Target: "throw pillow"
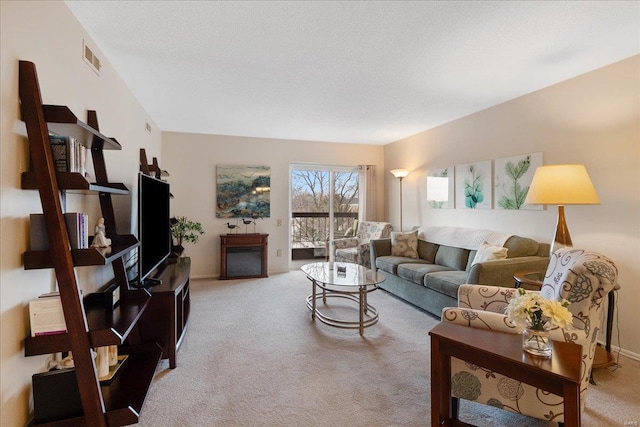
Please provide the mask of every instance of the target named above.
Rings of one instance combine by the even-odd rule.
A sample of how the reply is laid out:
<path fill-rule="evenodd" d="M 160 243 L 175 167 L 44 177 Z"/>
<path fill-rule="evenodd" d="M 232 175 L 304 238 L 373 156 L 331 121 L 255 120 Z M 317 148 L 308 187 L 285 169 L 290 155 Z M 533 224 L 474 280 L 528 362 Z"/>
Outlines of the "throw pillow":
<path fill-rule="evenodd" d="M 507 258 L 508 249 L 504 247 L 500 247 L 491 245 L 485 241 L 480 246 L 477 251 L 474 259 L 472 265 L 482 262 L 487 261 L 503 259 Z"/>
<path fill-rule="evenodd" d="M 418 230 L 410 232 L 391 232 L 391 245 L 392 243 L 391 254 L 394 256 L 398 256 L 414 258 L 418 258 L 418 254 L 417 250 L 418 244 Z"/>

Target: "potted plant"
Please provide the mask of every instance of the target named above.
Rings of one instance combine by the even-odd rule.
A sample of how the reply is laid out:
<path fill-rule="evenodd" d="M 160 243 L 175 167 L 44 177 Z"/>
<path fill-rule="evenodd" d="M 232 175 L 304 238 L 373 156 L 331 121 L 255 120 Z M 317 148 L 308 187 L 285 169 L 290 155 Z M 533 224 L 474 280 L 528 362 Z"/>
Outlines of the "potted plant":
<path fill-rule="evenodd" d="M 172 256 L 177 257 L 181 255 L 184 250 L 183 243 L 197 243 L 201 234 L 205 234 L 201 224 L 202 223 L 190 220 L 185 216 L 175 217 L 171 219 L 172 251 Z"/>

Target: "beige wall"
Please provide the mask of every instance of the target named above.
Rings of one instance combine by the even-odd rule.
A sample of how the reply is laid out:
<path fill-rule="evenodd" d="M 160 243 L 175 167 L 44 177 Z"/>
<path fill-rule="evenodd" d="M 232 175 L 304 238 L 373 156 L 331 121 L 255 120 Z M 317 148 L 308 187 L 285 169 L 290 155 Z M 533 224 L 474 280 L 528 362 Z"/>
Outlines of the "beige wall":
<path fill-rule="evenodd" d="M 19 120 L 17 74 L 19 58 L 36 63 L 44 103 L 67 105 L 83 120 L 87 109 L 97 109 L 102 132 L 117 138 L 124 150 L 106 154 L 110 180 L 124 183 L 135 190 L 139 148 L 145 148 L 149 157 L 159 156 L 161 166 L 171 172 L 169 179 L 175 198 L 171 211 L 202 221 L 207 232 L 197 249 L 187 246 L 187 253 L 193 257 L 193 276 L 216 275 L 219 271 L 219 234 L 226 232 L 225 221 L 215 218 L 215 166 L 219 164 L 266 164 L 272 167 L 272 217 L 258 223 L 258 230 L 270 234 L 269 264 L 271 273 L 287 270 L 289 166 L 291 162 L 322 163 L 340 165 L 377 164 L 379 182 L 389 189 L 387 213 L 397 224 L 397 183 L 387 170 L 403 166 L 414 171 L 405 181 L 404 227 L 415 224 L 450 224 L 487 227 L 549 240 L 555 221 L 555 209 L 538 212 L 472 211 L 457 209 L 437 212 L 424 207 L 424 173 L 428 169 L 543 150 L 545 163 L 585 162 L 603 202 L 600 206 L 568 206 L 567 218 L 576 246 L 588 247 L 610 256 L 619 265 L 621 285 L 619 308 L 622 348 L 640 355 L 640 338 L 634 311 L 640 299 L 639 287 L 640 267 L 639 123 L 638 56 L 456 121 L 387 146 L 349 145 L 172 133 L 161 134 L 107 60 L 62 2 L 26 2 L 0 1 L 0 84 L 1 88 L 0 131 L 0 216 L 0 426 L 24 426 L 30 413 L 31 375 L 45 368 L 46 357 L 24 357 L 23 339 L 29 332 L 27 301 L 55 288 L 55 278 L 51 270 L 23 271 L 22 254 L 28 247 L 28 214 L 42 211 L 37 192 L 20 190 L 20 173 L 28 168 L 27 143 Z M 111 278 L 111 268 L 82 268 L 77 270 L 84 292 L 90 292 Z M 134 229 L 132 197 L 116 197 L 121 234 Z M 68 204 L 69 210 L 83 210 L 95 219 L 99 214 L 97 198 L 71 195 Z M 83 38 L 102 58 L 103 69 L 99 77 L 81 60 Z M 151 134 L 144 131 L 147 120 L 153 127 Z M 276 249 L 283 249 L 283 257 L 275 257 Z"/>
<path fill-rule="evenodd" d="M 161 134 L 104 56 L 79 24 L 63 2 L 24 2 L 2 1 L 0 5 L 1 99 L 0 170 L 1 174 L 0 271 L 0 415 L 0 426 L 25 426 L 30 412 L 31 376 L 45 369 L 46 356 L 24 357 L 23 339 L 29 334 L 28 301 L 54 289 L 55 279 L 52 270 L 23 270 L 22 253 L 29 248 L 28 214 L 42 212 L 37 191 L 20 190 L 20 173 L 28 169 L 28 149 L 24 128 L 20 121 L 18 98 L 18 60 L 29 60 L 36 64 L 43 101 L 49 104 L 67 105 L 81 120 L 86 120 L 86 110 L 97 110 L 101 132 L 116 137 L 123 147 L 122 151 L 105 152 L 110 181 L 122 182 L 135 191 L 139 159 L 139 148 L 146 148 L 150 156 L 160 156 Z M 111 268 L 83 268 L 76 269 L 83 291 L 87 293 L 102 285 L 112 277 Z M 128 233 L 136 226 L 130 213 L 135 210 L 130 196 L 114 196 L 119 218 L 119 233 Z M 68 195 L 68 211 L 85 211 L 95 220 L 99 215 L 98 197 Z M 83 38 L 102 59 L 103 69 L 98 77 L 82 59 Z M 152 125 L 152 133 L 145 132 L 146 121 Z"/>
<path fill-rule="evenodd" d="M 546 241 L 551 241 L 558 210 L 554 205 L 543 211 L 516 211 L 457 209 L 437 210 L 426 207 L 425 175 L 427 170 L 521 154 L 543 152 L 544 164 L 575 163 L 585 164 L 602 201 L 599 206 L 566 206 L 566 215 L 574 246 L 595 250 L 610 257 L 618 265 L 621 288 L 619 293 L 618 310 L 621 348 L 640 356 L 640 334 L 636 312 L 640 297 L 640 56 L 631 58 L 474 114 L 385 146 L 385 164 L 387 169 L 407 168 L 413 171 L 404 181 L 403 224 L 405 228 L 414 224 L 472 226 L 516 233 Z M 388 217 L 398 225 L 398 182 L 387 172 Z"/>
<path fill-rule="evenodd" d="M 382 192 L 384 187 L 383 146 L 378 146 L 254 138 L 163 132 L 162 144 L 163 160 L 162 167 L 171 173 L 168 178 L 174 198 L 171 205 L 172 215 L 185 215 L 202 223 L 205 232 L 197 246 L 187 244 L 185 253 L 192 258 L 192 273 L 194 277 L 219 275 L 220 246 L 219 235 L 229 232 L 226 225 L 229 219 L 216 219 L 216 165 L 266 165 L 271 167 L 271 217 L 257 221 L 256 232 L 269 233 L 269 273 L 288 271 L 289 213 L 289 164 L 294 163 L 309 163 L 345 166 L 364 164 L 377 165 L 378 186 Z M 384 212 L 382 193 L 379 199 L 379 211 Z M 276 257 L 278 249 L 282 250 L 282 257 Z M 282 226 L 277 226 L 278 220 L 282 220 Z"/>

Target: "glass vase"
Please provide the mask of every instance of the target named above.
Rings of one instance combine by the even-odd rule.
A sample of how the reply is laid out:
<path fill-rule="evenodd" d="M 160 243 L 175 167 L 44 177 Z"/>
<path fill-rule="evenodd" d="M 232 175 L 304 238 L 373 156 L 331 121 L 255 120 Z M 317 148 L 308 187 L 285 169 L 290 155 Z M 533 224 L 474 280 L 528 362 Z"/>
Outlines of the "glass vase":
<path fill-rule="evenodd" d="M 548 330 L 543 330 L 528 328 L 524 328 L 522 335 L 522 344 L 525 351 L 536 356 L 543 357 L 551 357 L 552 348 L 551 341 Z"/>

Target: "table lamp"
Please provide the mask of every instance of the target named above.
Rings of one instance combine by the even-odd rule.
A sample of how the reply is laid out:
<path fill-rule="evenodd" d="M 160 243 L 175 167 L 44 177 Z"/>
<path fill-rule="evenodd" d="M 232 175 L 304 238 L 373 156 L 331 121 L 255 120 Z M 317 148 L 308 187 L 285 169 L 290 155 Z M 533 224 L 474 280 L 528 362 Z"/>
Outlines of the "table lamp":
<path fill-rule="evenodd" d="M 551 243 L 550 255 L 562 247 L 571 247 L 572 243 L 564 213 L 564 205 L 577 205 L 600 204 L 600 200 L 593 185 L 584 165 L 570 164 L 572 165 L 552 165 L 538 167 L 535 172 L 524 204 L 539 205 L 558 205 L 558 216 L 554 238 Z"/>

